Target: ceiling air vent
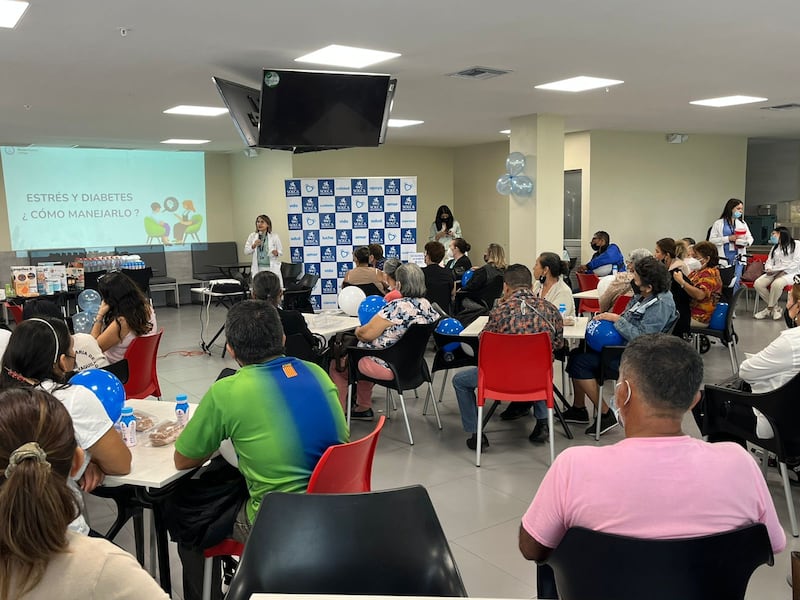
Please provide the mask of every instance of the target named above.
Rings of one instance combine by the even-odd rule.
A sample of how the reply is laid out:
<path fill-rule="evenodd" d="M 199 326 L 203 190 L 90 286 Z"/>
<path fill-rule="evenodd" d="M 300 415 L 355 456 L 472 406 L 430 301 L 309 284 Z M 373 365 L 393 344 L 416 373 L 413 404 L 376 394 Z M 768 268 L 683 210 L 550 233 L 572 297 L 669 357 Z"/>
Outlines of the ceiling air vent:
<path fill-rule="evenodd" d="M 800 109 L 800 103 L 787 103 L 783 104 L 765 107 L 760 108 L 766 110 L 783 111 Z"/>
<path fill-rule="evenodd" d="M 474 66 L 461 71 L 447 74 L 446 76 L 458 78 L 480 80 L 488 79 L 507 74 L 512 71 L 478 66 Z"/>

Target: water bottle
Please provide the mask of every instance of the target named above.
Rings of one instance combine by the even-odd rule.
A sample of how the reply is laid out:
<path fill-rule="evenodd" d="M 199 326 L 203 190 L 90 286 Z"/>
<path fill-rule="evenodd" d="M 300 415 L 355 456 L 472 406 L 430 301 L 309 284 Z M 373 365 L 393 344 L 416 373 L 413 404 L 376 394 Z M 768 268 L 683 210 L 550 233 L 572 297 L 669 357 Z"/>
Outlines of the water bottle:
<path fill-rule="evenodd" d="M 567 308 L 565 303 L 561 303 L 560 305 L 559 303 L 559 311 L 563 319 L 566 315 Z"/>
<path fill-rule="evenodd" d="M 179 427 L 184 427 L 188 421 L 189 406 L 187 396 L 186 394 L 180 394 L 176 396 L 175 415 Z"/>
<path fill-rule="evenodd" d="M 617 275 L 618 271 L 618 265 L 616 264 L 615 263 L 612 267 L 612 275 Z"/>
<path fill-rule="evenodd" d="M 136 418 L 133 413 L 133 409 L 129 406 L 125 406 L 122 410 L 121 416 L 119 421 L 120 425 L 120 430 L 124 443 L 129 447 L 134 447 L 136 444 Z"/>

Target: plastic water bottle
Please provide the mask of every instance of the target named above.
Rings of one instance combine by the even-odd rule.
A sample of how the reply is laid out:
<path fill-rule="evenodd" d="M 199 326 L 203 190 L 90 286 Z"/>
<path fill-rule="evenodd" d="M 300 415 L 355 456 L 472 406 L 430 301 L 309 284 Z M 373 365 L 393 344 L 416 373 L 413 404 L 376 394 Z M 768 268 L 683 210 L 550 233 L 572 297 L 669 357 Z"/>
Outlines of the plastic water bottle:
<path fill-rule="evenodd" d="M 615 263 L 612 267 L 612 275 L 617 275 L 618 271 L 618 265 L 616 264 Z"/>
<path fill-rule="evenodd" d="M 188 402 L 188 398 L 186 394 L 180 394 L 176 396 L 175 414 L 177 423 L 180 427 L 184 427 L 188 421 L 189 406 Z"/>
<path fill-rule="evenodd" d="M 560 305 L 559 303 L 559 311 L 563 319 L 566 315 L 567 308 L 565 303 L 561 303 Z"/>
<path fill-rule="evenodd" d="M 125 406 L 122 410 L 121 416 L 119 421 L 120 425 L 120 430 L 124 442 L 128 447 L 132 447 L 136 446 L 136 418 L 133 413 L 133 409 L 129 406 Z"/>

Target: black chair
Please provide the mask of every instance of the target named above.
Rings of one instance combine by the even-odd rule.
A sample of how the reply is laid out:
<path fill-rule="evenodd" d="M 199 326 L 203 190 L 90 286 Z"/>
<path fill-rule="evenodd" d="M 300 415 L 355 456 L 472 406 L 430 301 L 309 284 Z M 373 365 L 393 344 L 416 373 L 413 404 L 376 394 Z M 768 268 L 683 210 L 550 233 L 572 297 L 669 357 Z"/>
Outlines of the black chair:
<path fill-rule="evenodd" d="M 90 289 L 97 290 L 99 278 L 106 274 L 108 270 L 98 270 L 100 271 L 85 272 L 84 277 L 84 289 Z"/>
<path fill-rule="evenodd" d="M 286 337 L 284 346 L 287 355 L 306 361 L 313 362 L 317 362 L 318 358 L 315 354 L 311 346 L 302 334 L 293 334 Z"/>
<path fill-rule="evenodd" d="M 598 532 L 579 527 L 570 528 L 561 542 L 546 562 L 553 569 L 560 599 L 565 600 L 676 600 L 743 599 L 752 572 L 762 564 L 773 565 L 774 559 L 766 527 L 758 523 L 727 532 L 693 538 L 660 540 L 640 539 Z"/>
<path fill-rule="evenodd" d="M 439 399 L 440 403 L 443 397 L 449 370 L 469 366 L 478 366 L 478 350 L 479 338 L 454 335 L 441 334 L 434 330 L 432 334 L 436 350 L 431 369 L 431 378 L 437 371 L 444 371 Z M 445 351 L 444 346 L 458 342 L 458 347 L 451 351 Z M 430 392 L 426 397 L 423 414 L 425 414 L 430 396 Z M 471 353 L 466 352 L 462 344 L 471 349 Z"/>
<path fill-rule="evenodd" d="M 602 348 L 600 355 L 600 366 L 598 378 L 597 378 L 599 387 L 598 404 L 595 417 L 597 428 L 596 426 L 595 438 L 598 442 L 600 438 L 601 420 L 599 417 L 602 411 L 603 399 L 603 386 L 605 382 L 611 380 L 616 381 L 619 376 L 619 365 L 625 346 L 613 346 L 609 345 Z"/>
<path fill-rule="evenodd" d="M 399 489 L 357 494 L 297 494 L 273 492 L 264 496 L 239 565 L 228 592 L 226 600 L 246 600 L 256 593 L 324 594 L 461 597 L 467 595 L 452 553 L 426 490 L 418 485 Z M 368 568 L 364 567 L 364 557 L 375 557 Z"/>
<path fill-rule="evenodd" d="M 738 368 L 739 362 L 737 348 L 738 336 L 735 331 L 733 325 L 733 316 L 737 302 L 742 294 L 746 292 L 746 288 L 743 286 L 737 290 L 729 304 L 728 312 L 726 317 L 724 329 L 719 330 L 708 328 L 700 328 L 692 327 L 690 330 L 695 337 L 695 343 L 699 352 L 703 353 L 707 352 L 710 347 L 710 343 L 708 337 L 719 339 L 722 344 L 726 346 L 729 352 L 733 374 L 738 373 Z"/>
<path fill-rule="evenodd" d="M 281 262 L 281 274 L 284 287 L 288 289 L 297 282 L 303 272 L 303 265 L 300 263 L 291 263 Z"/>
<path fill-rule="evenodd" d="M 191 243 L 192 278 L 203 281 L 207 281 L 222 278 L 223 276 L 218 268 L 210 265 L 217 264 L 235 264 L 239 262 L 237 245 L 234 241 L 223 242 Z"/>
<path fill-rule="evenodd" d="M 436 323 L 427 325 L 411 325 L 397 343 L 385 349 L 371 349 L 354 346 L 347 349 L 348 356 L 350 391 L 347 409 L 348 424 L 351 415 L 353 389 L 358 381 L 369 381 L 387 389 L 387 417 L 389 413 L 389 403 L 390 389 L 398 393 L 410 444 L 414 444 L 402 391 L 417 389 L 422 383 L 428 383 L 429 393 L 433 399 L 433 405 L 438 427 L 442 429 L 438 408 L 432 385 L 432 378 L 424 354 L 429 339 L 436 326 Z M 380 380 L 368 377 L 359 371 L 357 367 L 360 358 L 373 356 L 381 359 L 387 363 L 394 376 L 392 380 Z"/>
<path fill-rule="evenodd" d="M 118 255 L 138 255 L 144 262 L 146 267 L 152 268 L 152 276 L 150 282 L 150 286 L 162 286 L 166 284 L 172 285 L 176 284 L 176 279 L 168 276 L 167 271 L 165 250 L 163 245 L 160 244 L 156 245 L 149 245 L 127 246 L 116 247 L 114 252 Z"/>
<path fill-rule="evenodd" d="M 143 269 L 120 269 L 120 272 L 133 280 L 136 285 L 148 298 L 150 294 L 150 282 L 152 278 L 152 267 L 147 267 Z"/>
<path fill-rule="evenodd" d="M 372 283 L 362 284 L 352 284 L 344 282 L 342 286 L 343 288 L 351 285 L 360 289 L 364 292 L 366 296 L 377 295 L 383 297 L 384 295 L 383 291 L 379 289 L 376 285 Z"/>
<path fill-rule="evenodd" d="M 119 361 L 101 368 L 113 374 L 124 384 L 128 382 L 129 376 L 129 365 L 127 359 L 124 358 Z"/>
<path fill-rule="evenodd" d="M 798 537 L 798 527 L 786 462 L 788 457 L 800 457 L 800 373 L 780 388 L 764 393 L 751 393 L 714 385 L 705 385 L 702 429 L 703 435 L 714 436 L 721 434 L 732 435 L 776 455 L 783 482 L 793 536 Z M 751 408 L 756 408 L 767 418 L 774 432 L 774 437 L 769 439 L 757 438 L 755 426 L 756 420 Z M 763 467 L 766 471 L 767 457 L 763 456 Z"/>
<path fill-rule="evenodd" d="M 29 264 L 34 265 L 38 265 L 45 262 L 51 262 L 62 263 L 66 265 L 80 258 L 86 257 L 87 253 L 86 248 L 66 248 L 64 249 L 33 249 L 28 251 L 29 260 Z"/>

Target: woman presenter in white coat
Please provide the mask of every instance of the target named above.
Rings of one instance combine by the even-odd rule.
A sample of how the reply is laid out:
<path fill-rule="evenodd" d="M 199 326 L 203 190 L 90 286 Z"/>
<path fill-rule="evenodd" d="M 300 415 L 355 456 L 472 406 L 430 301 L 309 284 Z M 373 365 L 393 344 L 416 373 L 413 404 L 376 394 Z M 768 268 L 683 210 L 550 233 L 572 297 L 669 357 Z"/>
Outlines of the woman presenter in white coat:
<path fill-rule="evenodd" d="M 283 285 L 281 273 L 281 257 L 283 253 L 282 245 L 278 236 L 272 232 L 272 226 L 271 219 L 266 215 L 261 214 L 256 218 L 256 231 L 249 235 L 244 246 L 244 253 L 252 256 L 251 276 L 254 277 L 257 272 L 268 270 L 276 274 Z"/>

